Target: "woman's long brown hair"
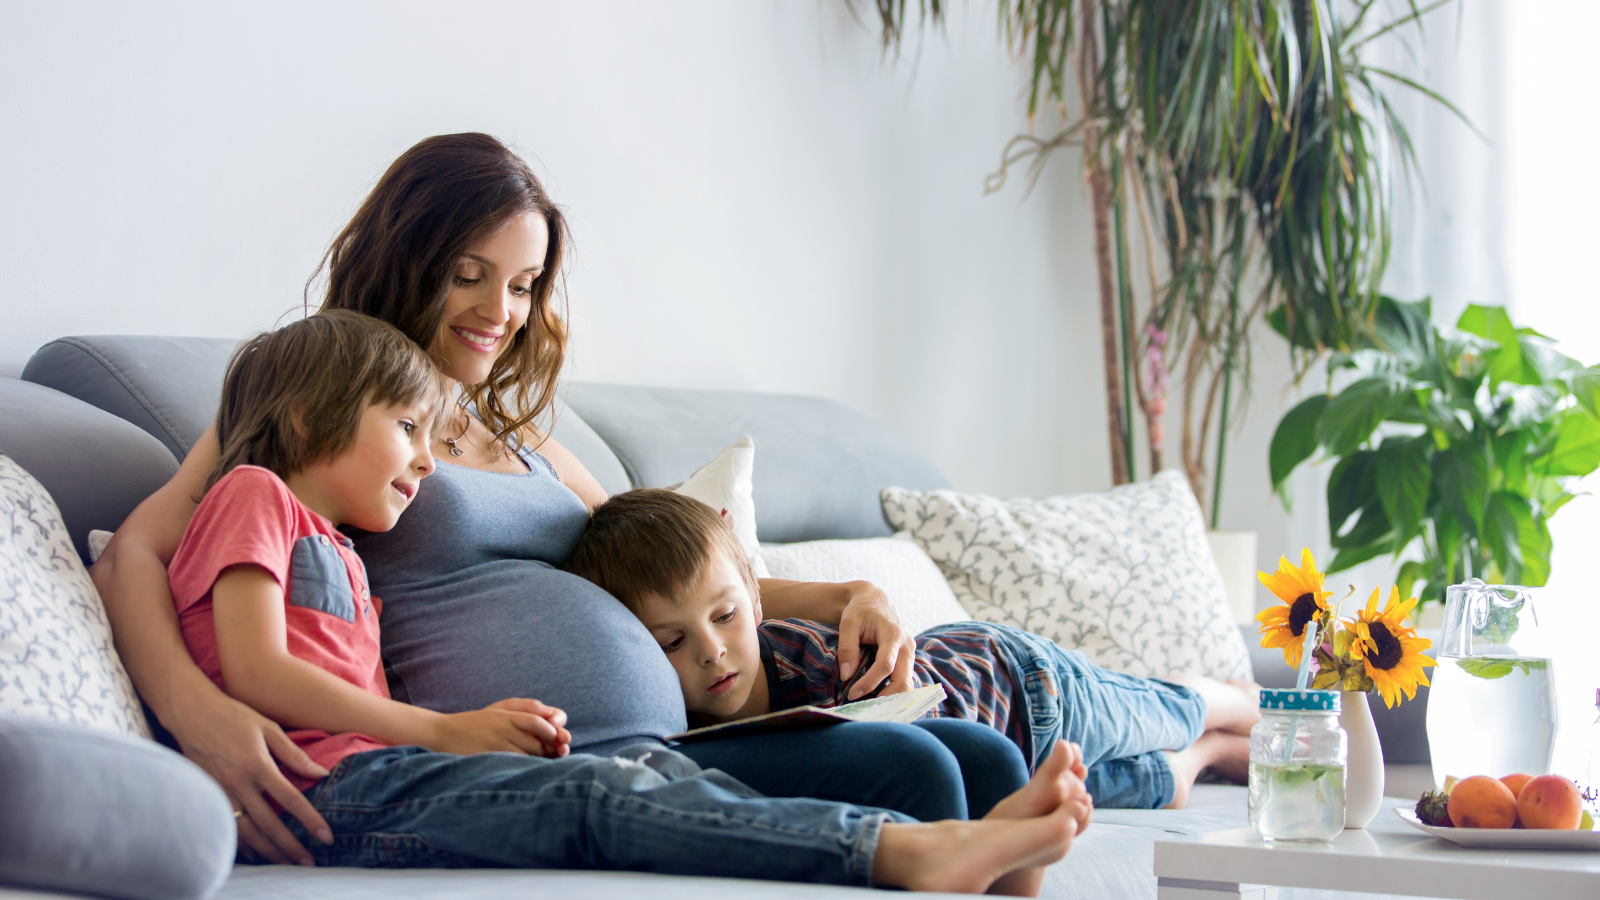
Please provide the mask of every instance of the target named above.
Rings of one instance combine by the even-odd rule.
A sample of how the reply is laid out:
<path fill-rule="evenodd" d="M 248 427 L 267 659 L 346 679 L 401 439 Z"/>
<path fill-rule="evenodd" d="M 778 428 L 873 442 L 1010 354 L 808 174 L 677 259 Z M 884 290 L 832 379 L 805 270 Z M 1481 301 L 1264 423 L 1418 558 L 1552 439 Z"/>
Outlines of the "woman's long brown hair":
<path fill-rule="evenodd" d="M 329 285 L 321 310 L 348 309 L 389 322 L 426 351 L 436 338 L 458 259 L 470 246 L 487 237 L 518 215 L 533 213 L 543 216 L 550 236 L 543 270 L 532 286 L 532 305 L 527 324 L 515 334 L 483 383 L 461 387 L 498 443 L 510 451 L 520 443 L 527 427 L 552 408 L 566 349 L 567 329 L 558 302 L 564 303 L 562 264 L 569 237 L 564 217 L 526 163 L 494 137 L 479 132 L 429 137 L 406 151 L 390 166 L 343 231 L 334 240 L 306 289 L 326 267 Z"/>

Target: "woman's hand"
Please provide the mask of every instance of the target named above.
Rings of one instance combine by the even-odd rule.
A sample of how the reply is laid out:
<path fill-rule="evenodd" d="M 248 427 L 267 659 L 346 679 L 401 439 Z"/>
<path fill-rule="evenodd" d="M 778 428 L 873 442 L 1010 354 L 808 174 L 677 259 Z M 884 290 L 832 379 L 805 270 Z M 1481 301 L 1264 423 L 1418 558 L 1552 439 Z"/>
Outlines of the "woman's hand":
<path fill-rule="evenodd" d="M 840 620 L 837 653 L 840 681 L 847 681 L 855 672 L 861 657 L 860 645 L 877 645 L 876 655 L 872 665 L 850 690 L 849 699 L 855 701 L 889 679 L 880 695 L 889 695 L 910 690 L 914 685 L 913 667 L 915 646 L 911 635 L 907 634 L 893 606 L 884 592 L 869 582 L 857 581 L 839 585 L 849 593 Z"/>
<path fill-rule="evenodd" d="M 236 820 L 240 843 L 272 864 L 314 865 L 311 854 L 298 842 L 263 796 L 270 796 L 322 843 L 332 843 L 333 835 L 327 823 L 298 789 L 282 774 L 274 758 L 301 776 L 318 780 L 329 774 L 296 746 L 276 723 L 220 692 L 192 697 L 183 716 L 184 721 L 205 723 L 202 728 L 173 729 L 185 755 L 221 785 L 235 811 L 243 813 Z"/>

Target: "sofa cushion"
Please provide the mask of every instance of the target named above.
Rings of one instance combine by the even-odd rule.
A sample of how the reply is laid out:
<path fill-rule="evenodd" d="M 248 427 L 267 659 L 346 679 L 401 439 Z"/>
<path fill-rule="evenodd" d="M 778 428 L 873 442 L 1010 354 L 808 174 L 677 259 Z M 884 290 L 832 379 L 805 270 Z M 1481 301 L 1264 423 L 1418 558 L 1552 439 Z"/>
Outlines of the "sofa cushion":
<path fill-rule="evenodd" d="M 898 537 L 817 541 L 788 544 L 766 544 L 761 551 L 773 578 L 800 581 L 831 582 L 868 581 L 884 591 L 894 606 L 907 632 L 916 635 L 929 628 L 970 619 L 937 567 L 922 549 L 909 539 Z"/>
<path fill-rule="evenodd" d="M 44 486 L 56 503 L 79 556 L 86 558 L 91 529 L 116 529 L 137 504 L 172 477 L 178 463 L 157 440 L 131 424 L 79 400 L 45 387 L 9 378 L 0 378 L 0 452 L 10 456 Z"/>
<path fill-rule="evenodd" d="M 872 420 L 837 403 L 813 397 L 573 383 L 567 401 L 617 454 L 635 487 L 664 487 L 681 481 L 739 437 L 749 434 L 760 449 L 761 460 L 753 476 L 757 529 L 763 541 L 783 543 L 823 539 L 889 536 L 877 500 L 879 490 L 892 483 L 922 490 L 946 487 L 949 483 L 934 466 Z"/>
<path fill-rule="evenodd" d="M 213 424 L 226 365 L 238 343 L 233 339 L 147 336 L 75 336 L 54 340 L 37 350 L 23 370 L 22 379 L 74 397 L 138 427 L 159 441 L 178 461 L 185 457 L 197 439 Z M 629 482 L 622 465 L 589 426 L 558 401 L 551 435 L 576 455 L 609 493 L 627 490 Z"/>
<path fill-rule="evenodd" d="M 186 759 L 153 743 L 69 725 L 0 714 L 0 866 L 0 883 L 139 900 L 197 900 L 211 896 L 228 876 L 235 853 L 235 825 L 229 803 L 218 785 Z"/>
<path fill-rule="evenodd" d="M 22 372 L 23 380 L 53 388 L 102 409 L 141 428 L 165 445 L 175 458 L 182 460 L 215 417 L 224 370 L 238 341 L 224 338 L 129 336 L 86 336 L 61 338 L 46 344 L 33 354 Z"/>
<path fill-rule="evenodd" d="M 110 628 L 100 598 L 68 536 L 56 506 L 42 486 L 10 458 L 0 454 L 0 712 L 47 719 L 147 738 L 151 735 L 133 687 L 113 647 Z"/>
<path fill-rule="evenodd" d="M 1182 475 L 1169 470 L 1150 480 L 1097 493 L 1028 500 L 1006 500 L 951 491 L 922 492 L 893 487 L 883 491 L 884 514 L 895 527 L 906 530 L 940 566 L 964 606 L 978 619 L 1007 624 L 1040 634 L 1068 649 L 1078 649 L 1099 666 L 1146 678 L 1187 671 L 1223 679 L 1250 677 L 1250 657 L 1233 620 L 1196 500 Z"/>

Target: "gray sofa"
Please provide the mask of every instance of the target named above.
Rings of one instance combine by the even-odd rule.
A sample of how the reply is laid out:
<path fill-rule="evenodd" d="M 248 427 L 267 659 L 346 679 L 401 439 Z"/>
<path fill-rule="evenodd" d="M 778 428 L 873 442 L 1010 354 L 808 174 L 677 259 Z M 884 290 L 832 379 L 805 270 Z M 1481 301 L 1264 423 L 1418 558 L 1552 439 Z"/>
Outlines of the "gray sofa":
<path fill-rule="evenodd" d="M 888 535 L 878 508 L 878 489 L 892 484 L 923 489 L 949 486 L 939 471 L 881 427 L 843 406 L 815 398 L 575 383 L 566 392 L 554 431 L 610 491 L 676 483 L 741 435 L 753 435 L 759 449 L 755 488 L 759 534 L 766 543 Z M 0 379 L 0 453 L 8 454 L 45 486 L 57 502 L 80 554 L 90 528 L 114 529 L 135 505 L 168 478 L 213 416 L 231 340 L 124 336 L 63 338 L 40 348 L 17 379 Z M 748 896 L 753 883 L 599 872 L 310 870 L 240 865 L 221 888 L 220 897 L 520 897 L 535 893 L 570 897 L 635 896 L 710 898 Z M 1208 784 L 1196 790 L 1190 810 L 1178 811 L 1101 811 L 1066 860 L 1051 868 L 1044 896 L 1081 898 L 1154 897 L 1153 841 L 1246 825 L 1243 788 Z M 1421 724 L 1425 697 L 1394 712 L 1374 710 L 1390 763 L 1426 763 L 1427 747 Z M 1258 681 L 1284 685 L 1292 678 L 1277 652 L 1252 651 Z M 758 882 L 762 896 L 819 896 L 844 890 Z M 27 894 L 0 887 L 0 898 Z"/>

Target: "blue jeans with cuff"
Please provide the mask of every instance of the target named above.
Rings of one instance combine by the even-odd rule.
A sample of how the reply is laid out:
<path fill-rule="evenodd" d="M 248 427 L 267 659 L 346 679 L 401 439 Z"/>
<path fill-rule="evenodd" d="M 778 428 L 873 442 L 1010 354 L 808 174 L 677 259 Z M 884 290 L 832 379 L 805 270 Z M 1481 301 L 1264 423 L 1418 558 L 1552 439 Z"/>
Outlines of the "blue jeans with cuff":
<path fill-rule="evenodd" d="M 1185 749 L 1203 734 L 1207 703 L 1196 691 L 1174 683 L 1126 675 L 1096 666 L 1081 652 L 1065 650 L 1046 638 L 1007 627 L 1008 645 L 1021 669 L 1032 723 L 1034 767 L 1046 760 L 1058 739 L 1080 744 L 1089 773 L 1085 783 L 1097 808 L 1159 809 L 1172 802 L 1177 784 L 1163 751 Z"/>
<path fill-rule="evenodd" d="M 292 815 L 282 818 L 321 866 L 380 867 L 503 867 L 617 870 L 868 886 L 882 824 L 914 821 L 902 814 L 836 802 L 765 798 L 720 771 L 703 770 L 690 759 L 664 747 L 637 746 L 607 757 L 578 754 L 555 760 L 506 753 L 463 756 L 410 747 L 392 747 L 348 756 L 325 778 L 304 792 L 335 833 L 332 846 L 314 842 Z"/>

